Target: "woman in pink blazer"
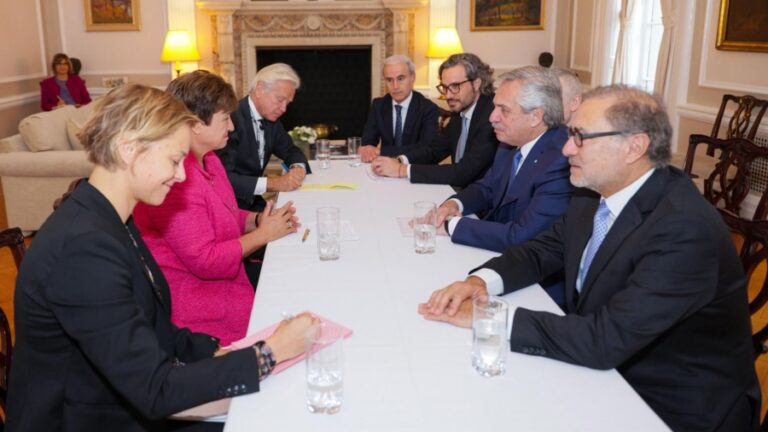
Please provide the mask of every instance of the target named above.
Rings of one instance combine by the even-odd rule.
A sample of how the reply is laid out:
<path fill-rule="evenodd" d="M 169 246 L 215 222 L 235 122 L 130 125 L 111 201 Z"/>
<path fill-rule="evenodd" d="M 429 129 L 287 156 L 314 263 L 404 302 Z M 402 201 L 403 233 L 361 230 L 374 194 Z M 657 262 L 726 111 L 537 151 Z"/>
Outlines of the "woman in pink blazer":
<path fill-rule="evenodd" d="M 173 188 L 161 206 L 138 204 L 133 213 L 134 220 L 169 283 L 172 302 L 172 320 L 176 325 L 216 336 L 226 345 L 245 336 L 255 291 L 246 274 L 243 259 L 271 241 L 296 231 L 299 226 L 291 202 L 276 210 L 270 202 L 263 213 L 251 213 L 238 208 L 233 190 L 218 156 L 213 151 L 226 145 L 229 131 L 233 129 L 229 114 L 238 106 L 232 87 L 220 77 L 207 71 L 196 71 L 172 80 L 166 91 L 180 99 L 202 121 L 193 128 L 190 152 L 183 161 L 187 179 Z"/>
<path fill-rule="evenodd" d="M 72 65 L 68 56 L 62 53 L 58 53 L 54 55 L 51 67 L 55 75 L 40 82 L 41 92 L 41 110 L 48 111 L 67 105 L 74 105 L 77 107 L 90 103 L 91 99 L 84 82 L 81 78 L 73 73 Z"/>

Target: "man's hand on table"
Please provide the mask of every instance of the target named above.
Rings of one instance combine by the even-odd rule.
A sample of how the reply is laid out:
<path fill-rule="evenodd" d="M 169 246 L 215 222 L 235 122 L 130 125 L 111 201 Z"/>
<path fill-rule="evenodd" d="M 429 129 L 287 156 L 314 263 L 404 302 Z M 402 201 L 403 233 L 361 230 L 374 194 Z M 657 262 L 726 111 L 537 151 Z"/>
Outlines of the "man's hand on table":
<path fill-rule="evenodd" d="M 301 186 L 306 175 L 305 169 L 298 167 L 293 167 L 284 175 L 277 177 L 269 177 L 267 180 L 267 190 L 270 192 L 284 192 L 296 190 Z"/>
<path fill-rule="evenodd" d="M 470 276 L 464 281 L 455 282 L 448 286 L 433 292 L 428 301 L 418 306 L 418 311 L 425 319 L 448 322 L 458 326 L 467 327 L 471 327 L 472 311 L 472 298 L 479 296 L 488 296 L 485 283 L 482 279 L 475 276 Z"/>
<path fill-rule="evenodd" d="M 361 157 L 362 162 L 367 163 L 372 162 L 375 158 L 379 156 L 380 150 L 376 146 L 372 145 L 363 145 L 358 149 L 358 153 Z"/>
<path fill-rule="evenodd" d="M 406 176 L 404 172 L 405 166 L 398 160 L 394 158 L 384 157 L 380 156 L 375 158 L 371 164 L 372 171 L 379 176 L 388 177 L 401 178 Z"/>

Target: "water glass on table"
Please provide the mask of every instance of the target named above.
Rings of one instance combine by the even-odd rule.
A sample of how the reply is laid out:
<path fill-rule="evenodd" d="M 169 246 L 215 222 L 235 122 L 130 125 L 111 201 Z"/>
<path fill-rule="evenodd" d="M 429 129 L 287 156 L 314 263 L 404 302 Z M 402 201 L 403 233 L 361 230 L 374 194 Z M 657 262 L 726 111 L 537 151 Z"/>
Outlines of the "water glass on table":
<path fill-rule="evenodd" d="M 317 159 L 320 163 L 320 169 L 326 169 L 330 168 L 330 141 L 326 139 L 318 139 L 316 142 L 316 153 Z"/>
<path fill-rule="evenodd" d="M 341 234 L 340 211 L 337 207 L 322 207 L 317 209 L 316 215 L 317 217 L 317 228 L 318 234 L 317 241 L 319 257 L 321 261 L 337 260 L 340 255 L 340 240 Z"/>
<path fill-rule="evenodd" d="M 308 330 L 305 337 L 306 347 L 306 376 L 307 386 L 306 401 L 308 410 L 313 413 L 323 413 L 334 414 L 340 411 L 343 397 L 343 365 L 344 361 L 343 350 L 343 330 L 337 326 L 328 326 L 323 323 Z"/>
<path fill-rule="evenodd" d="M 415 252 L 419 254 L 427 254 L 435 252 L 436 240 L 436 203 L 425 201 L 419 201 L 414 203 L 413 233 Z"/>
<path fill-rule="evenodd" d="M 473 299 L 473 327 L 472 362 L 473 367 L 481 376 L 490 377 L 501 375 L 505 372 L 505 367 L 507 348 L 507 336 L 506 331 L 508 312 L 508 305 L 499 297 L 479 296 Z"/>
<path fill-rule="evenodd" d="M 361 162 L 361 158 L 358 152 L 361 145 L 361 137 L 347 137 L 348 162 L 349 166 L 354 167 L 360 166 Z"/>

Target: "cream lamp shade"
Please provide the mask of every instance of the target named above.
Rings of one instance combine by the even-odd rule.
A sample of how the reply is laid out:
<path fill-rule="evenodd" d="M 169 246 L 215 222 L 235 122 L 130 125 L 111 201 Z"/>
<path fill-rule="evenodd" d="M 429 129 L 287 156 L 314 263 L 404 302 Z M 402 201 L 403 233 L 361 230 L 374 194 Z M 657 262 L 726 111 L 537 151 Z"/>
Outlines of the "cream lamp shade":
<path fill-rule="evenodd" d="M 189 31 L 185 30 L 169 30 L 166 36 L 161 57 L 161 61 L 166 62 L 175 62 L 174 67 L 178 77 L 181 71 L 181 61 L 195 61 L 200 59 L 200 55 L 192 38 Z"/>
<path fill-rule="evenodd" d="M 446 58 L 453 54 L 464 52 L 457 32 L 454 27 L 437 27 L 430 41 L 427 53 L 427 57 L 432 58 Z"/>

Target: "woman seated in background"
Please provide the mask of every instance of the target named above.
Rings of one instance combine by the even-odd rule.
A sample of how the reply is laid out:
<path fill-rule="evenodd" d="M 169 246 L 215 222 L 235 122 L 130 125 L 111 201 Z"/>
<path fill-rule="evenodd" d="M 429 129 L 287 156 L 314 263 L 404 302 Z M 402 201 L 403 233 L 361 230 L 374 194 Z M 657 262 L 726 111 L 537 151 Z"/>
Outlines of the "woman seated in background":
<path fill-rule="evenodd" d="M 18 275 L 15 298 L 16 344 L 7 405 L 7 426 L 9 431 L 137 431 L 162 431 L 170 424 L 163 419 L 176 412 L 223 397 L 255 392 L 274 364 L 303 353 L 304 333 L 317 320 L 306 314 L 281 324 L 272 336 L 246 349 L 222 353 L 216 338 L 172 326 L 170 319 L 172 309 L 167 283 L 129 216 L 137 202 L 160 205 L 173 185 L 186 179 L 183 161 L 188 151 L 193 128 L 199 121 L 177 99 L 159 90 L 139 85 L 127 85 L 104 96 L 79 136 L 95 167 L 87 182 L 82 182 L 41 227 L 24 259 Z"/>
<path fill-rule="evenodd" d="M 192 129 L 190 152 L 183 162 L 188 177 L 185 183 L 175 186 L 161 206 L 139 204 L 134 211 L 134 221 L 168 280 L 174 305 L 172 320 L 176 325 L 211 334 L 219 338 L 226 344 L 245 336 L 254 297 L 254 289 L 247 276 L 243 259 L 271 241 L 296 231 L 299 225 L 294 216 L 295 211 L 290 202 L 276 210 L 270 202 L 263 213 L 252 213 L 238 208 L 234 192 L 223 166 L 214 150 L 223 148 L 233 127 L 229 114 L 237 108 L 237 99 L 231 86 L 220 77 L 210 72 L 200 70 L 180 76 L 170 83 L 166 91 L 184 103 L 200 120 Z"/>
<path fill-rule="evenodd" d="M 91 99 L 84 82 L 79 76 L 75 74 L 69 58 L 66 54 L 58 53 L 53 56 L 52 67 L 54 75 L 40 82 L 41 92 L 41 107 L 43 111 L 50 111 L 68 105 L 73 105 L 77 107 L 90 103 Z"/>

